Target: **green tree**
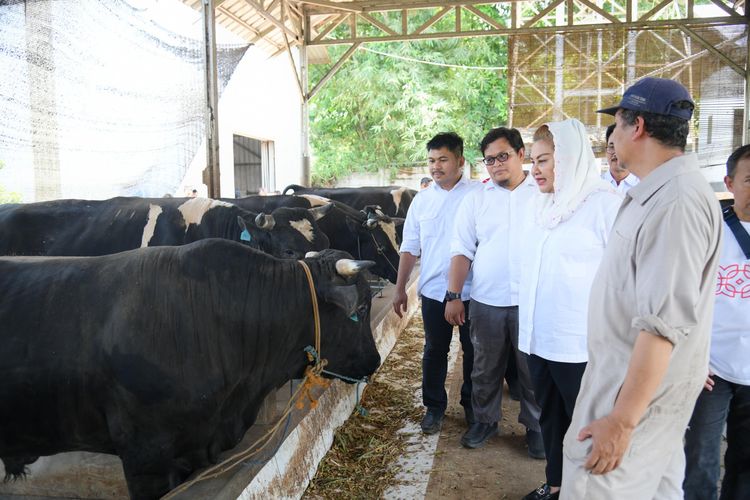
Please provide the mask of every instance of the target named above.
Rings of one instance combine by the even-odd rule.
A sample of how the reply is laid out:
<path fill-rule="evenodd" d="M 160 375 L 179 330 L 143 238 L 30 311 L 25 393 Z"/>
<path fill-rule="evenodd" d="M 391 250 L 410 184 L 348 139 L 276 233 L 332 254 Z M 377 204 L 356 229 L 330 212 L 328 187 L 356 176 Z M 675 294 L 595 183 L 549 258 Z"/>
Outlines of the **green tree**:
<path fill-rule="evenodd" d="M 372 171 L 425 160 L 425 142 L 439 131 L 457 131 L 466 141 L 466 158 L 471 160 L 479 155 L 477 143 L 489 128 L 504 124 L 507 119 L 506 69 L 476 69 L 479 68 L 504 68 L 507 63 L 507 39 L 498 36 L 468 39 L 425 40 L 406 43 L 377 43 L 361 47 L 313 99 L 310 106 L 311 144 L 315 161 L 312 172 L 314 184 L 330 184 L 340 177 L 354 171 Z M 331 65 L 311 67 L 311 81 L 318 81 Z M 348 47 L 331 47 L 331 60 L 336 61 Z"/>
<path fill-rule="evenodd" d="M 21 195 L 18 193 L 8 191 L 0 184 L 0 203 L 21 203 Z M 0 169 L 4 168 L 4 162 L 0 161 Z"/>

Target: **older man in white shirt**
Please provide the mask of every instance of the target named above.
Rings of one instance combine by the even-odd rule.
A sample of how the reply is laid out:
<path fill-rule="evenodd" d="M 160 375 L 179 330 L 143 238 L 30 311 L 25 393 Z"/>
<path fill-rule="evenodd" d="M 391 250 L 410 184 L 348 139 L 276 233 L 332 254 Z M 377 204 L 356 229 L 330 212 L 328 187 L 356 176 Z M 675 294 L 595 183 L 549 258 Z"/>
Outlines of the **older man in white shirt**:
<path fill-rule="evenodd" d="M 472 404 L 476 420 L 461 439 L 462 445 L 469 448 L 480 447 L 497 432 L 497 425 L 501 417 L 503 378 L 509 356 L 515 356 L 521 388 L 521 411 L 518 420 L 527 427 L 527 442 L 531 457 L 543 459 L 544 453 L 539 424 L 540 409 L 535 400 L 528 371 L 527 356 L 518 350 L 518 298 L 521 249 L 519 238 L 522 223 L 536 189 L 532 181 L 523 170 L 524 144 L 518 130 L 502 127 L 490 130 L 479 145 L 491 180 L 484 184 L 484 188 L 468 195 L 462 203 L 456 216 L 455 231 L 450 244 L 451 261 L 447 294 L 459 294 L 471 268 L 473 272 L 470 307 L 471 333 L 474 355 Z M 465 324 L 466 314 L 462 300 L 451 300 L 446 307 L 446 320 L 455 325 Z"/>
<path fill-rule="evenodd" d="M 425 343 L 423 355 L 422 395 L 426 412 L 421 424 L 422 431 L 426 434 L 434 434 L 440 430 L 447 404 L 445 385 L 447 370 L 447 359 L 454 327 L 444 319 L 445 295 L 450 258 L 446 241 L 452 235 L 457 206 L 467 194 L 481 187 L 481 182 L 471 182 L 464 174 L 463 141 L 456 133 L 439 133 L 427 143 L 428 165 L 434 182 L 418 193 L 411 204 L 404 224 L 398 275 L 393 303 L 394 310 L 400 317 L 407 306 L 406 285 L 417 260 L 421 255 L 421 268 L 418 288 L 422 301 L 422 314 L 425 332 Z M 460 402 L 464 407 L 467 424 L 473 422 L 473 414 L 471 405 L 473 353 L 468 323 L 459 327 L 459 336 L 463 351 L 463 380 Z M 471 281 L 467 279 L 460 294 L 468 298 Z"/>
<path fill-rule="evenodd" d="M 617 192 L 624 194 L 631 188 L 639 183 L 639 179 L 623 164 L 619 161 L 614 148 L 614 144 L 610 141 L 610 137 L 615 128 L 615 123 L 607 127 L 605 134 L 606 150 L 606 156 L 609 169 L 602 175 L 602 179 L 611 184 Z"/>

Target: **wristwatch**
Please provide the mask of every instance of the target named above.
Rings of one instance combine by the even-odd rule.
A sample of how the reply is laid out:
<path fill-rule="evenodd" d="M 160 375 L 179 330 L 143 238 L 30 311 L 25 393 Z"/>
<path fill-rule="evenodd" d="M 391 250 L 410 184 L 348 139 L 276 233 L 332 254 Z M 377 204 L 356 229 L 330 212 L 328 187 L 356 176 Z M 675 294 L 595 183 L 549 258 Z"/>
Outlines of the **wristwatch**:
<path fill-rule="evenodd" d="M 444 299 L 445 302 L 456 300 L 461 300 L 461 293 L 459 292 L 454 292 L 447 290 Z"/>

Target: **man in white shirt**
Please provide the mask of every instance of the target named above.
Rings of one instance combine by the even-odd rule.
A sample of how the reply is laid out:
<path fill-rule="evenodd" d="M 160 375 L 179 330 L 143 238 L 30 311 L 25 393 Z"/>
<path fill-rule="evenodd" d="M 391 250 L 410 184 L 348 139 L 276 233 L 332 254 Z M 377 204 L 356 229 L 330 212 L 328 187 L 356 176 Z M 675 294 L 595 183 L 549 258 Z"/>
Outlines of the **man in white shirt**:
<path fill-rule="evenodd" d="M 463 140 L 456 133 L 439 133 L 427 143 L 428 165 L 434 182 L 418 193 L 411 204 L 404 224 L 398 274 L 393 304 L 396 313 L 400 318 L 407 307 L 406 285 L 417 260 L 421 255 L 421 266 L 418 290 L 422 300 L 422 314 L 425 332 L 422 387 L 423 399 L 426 412 L 421 424 L 422 431 L 426 434 L 434 434 L 440 430 L 447 403 L 445 387 L 448 354 L 454 327 L 444 319 L 444 314 L 448 267 L 450 259 L 446 242 L 452 233 L 457 206 L 466 194 L 482 186 L 477 182 L 472 182 L 464 176 Z M 473 350 L 469 335 L 469 323 L 459 326 L 459 334 L 463 352 L 463 370 L 464 378 L 461 390 L 461 401 L 468 424 L 474 420 L 471 406 Z M 464 296 L 468 297 L 470 278 L 461 291 Z"/>
<path fill-rule="evenodd" d="M 607 161 L 609 168 L 602 176 L 602 179 L 610 183 L 619 193 L 624 194 L 632 187 L 638 184 L 639 180 L 626 166 L 619 161 L 615 151 L 613 142 L 609 141 L 616 124 L 612 124 L 606 128 L 605 136 Z"/>
<path fill-rule="evenodd" d="M 470 300 L 471 338 L 474 349 L 474 367 L 472 373 L 472 403 L 475 421 L 461 439 L 462 445 L 469 448 L 480 447 L 497 432 L 497 424 L 501 417 L 503 378 L 509 356 L 515 356 L 521 389 L 521 411 L 518 420 L 527 427 L 527 442 L 531 457 L 545 459 L 539 424 L 540 411 L 533 394 L 527 363 L 527 355 L 518 350 L 518 298 L 521 251 L 519 238 L 523 216 L 529 209 L 536 187 L 523 170 L 524 146 L 520 133 L 516 129 L 500 128 L 493 129 L 484 137 L 480 146 L 491 181 L 484 184 L 483 188 L 468 195 L 459 207 L 450 248 L 451 260 L 447 293 L 451 299 L 446 306 L 445 319 L 453 325 L 464 325 L 467 317 L 464 304 L 458 297 L 471 268 L 473 272 Z"/>
<path fill-rule="evenodd" d="M 716 500 L 720 469 L 720 453 L 722 434 L 725 423 L 727 427 L 727 447 L 724 460 L 725 470 L 721 488 L 721 499 L 750 499 L 750 235 L 750 145 L 745 145 L 733 152 L 727 162 L 727 175 L 724 180 L 728 190 L 734 194 L 734 206 L 724 209 L 724 228 L 712 329 L 709 370 L 709 377 L 698 399 L 685 436 L 686 471 L 683 486 L 686 500 Z"/>

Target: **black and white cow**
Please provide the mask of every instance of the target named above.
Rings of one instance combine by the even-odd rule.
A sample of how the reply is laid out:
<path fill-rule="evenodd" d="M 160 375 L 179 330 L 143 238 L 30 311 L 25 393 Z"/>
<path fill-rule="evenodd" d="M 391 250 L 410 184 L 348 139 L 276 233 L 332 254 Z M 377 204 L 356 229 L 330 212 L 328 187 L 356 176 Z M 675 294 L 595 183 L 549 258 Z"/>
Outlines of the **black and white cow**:
<path fill-rule="evenodd" d="M 0 205 L 0 255 L 35 255 L 88 256 L 103 255 L 141 247 L 181 245 L 201 239 L 214 237 L 243 241 L 250 246 L 282 258 L 301 258 L 309 251 L 316 251 L 328 248 L 328 239 L 318 227 L 313 216 L 308 210 L 296 208 L 284 208 L 273 211 L 270 215 L 253 213 L 228 203 L 204 198 L 158 198 L 154 199 L 119 197 L 106 200 L 62 200 L 16 205 Z"/>
<path fill-rule="evenodd" d="M 311 212 L 319 211 L 323 214 L 317 221 L 320 228 L 328 237 L 332 248 L 346 251 L 359 259 L 371 260 L 376 264 L 369 270 L 374 274 L 390 281 L 396 283 L 398 273 L 400 240 L 399 232 L 396 222 L 377 208 L 369 207 L 365 210 L 356 210 L 345 204 L 333 201 L 330 207 L 325 206 L 311 209 Z"/>
<path fill-rule="evenodd" d="M 272 206 L 286 202 L 299 206 L 300 203 L 309 203 L 310 211 L 316 218 L 321 231 L 327 235 L 331 248 L 348 252 L 356 258 L 374 261 L 375 265 L 369 270 L 374 274 L 395 283 L 397 278 L 401 237 L 402 220 L 389 217 L 377 207 L 367 206 L 362 210 L 357 210 L 343 203 L 313 195 L 281 196 L 267 196 L 247 197 L 231 200 L 237 205 L 248 210 L 257 209 L 268 209 Z M 265 199 L 271 199 L 270 205 L 262 205 Z"/>
<path fill-rule="evenodd" d="M 197 469 L 216 462 L 219 453 L 235 446 L 255 419 L 265 396 L 291 379 L 301 378 L 308 363 L 304 347 L 315 344 L 311 294 L 305 273 L 300 262 L 276 258 L 229 240 L 209 239 L 178 247 L 151 247 L 98 257 L 0 257 L 0 455 L 9 476 L 23 475 L 25 465 L 40 457 L 73 450 L 115 454 L 121 458 L 130 495 L 135 499 L 155 499 L 174 488 Z M 380 362 L 370 327 L 370 290 L 360 271 L 372 263 L 352 260 L 342 251 L 326 250 L 305 259 L 312 273 L 322 324 L 321 352 L 329 370 L 355 379 L 374 373 Z"/>
<path fill-rule="evenodd" d="M 396 186 L 348 188 L 308 188 L 297 185 L 290 185 L 284 189 L 283 194 L 293 193 L 297 195 L 310 194 L 324 197 L 344 203 L 356 209 L 361 210 L 368 206 L 379 206 L 385 215 L 405 218 L 410 204 L 417 192 L 409 188 Z"/>

